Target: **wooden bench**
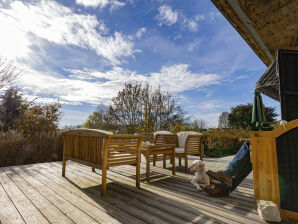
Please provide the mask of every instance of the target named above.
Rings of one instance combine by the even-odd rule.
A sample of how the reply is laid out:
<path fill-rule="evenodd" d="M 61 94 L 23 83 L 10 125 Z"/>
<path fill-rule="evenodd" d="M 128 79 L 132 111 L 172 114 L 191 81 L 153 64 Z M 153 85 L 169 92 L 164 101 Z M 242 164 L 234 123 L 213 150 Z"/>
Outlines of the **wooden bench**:
<path fill-rule="evenodd" d="M 140 188 L 140 148 L 142 140 L 141 136 L 129 135 L 111 135 L 107 132 L 91 129 L 77 129 L 75 130 L 67 131 L 63 133 L 64 144 L 63 157 L 62 176 L 65 177 L 66 165 L 66 160 L 71 160 L 78 163 L 92 167 L 92 171 L 95 171 L 95 168 L 102 170 L 102 196 L 106 196 L 106 188 L 107 170 L 109 167 L 125 165 L 136 165 L 136 186 Z"/>

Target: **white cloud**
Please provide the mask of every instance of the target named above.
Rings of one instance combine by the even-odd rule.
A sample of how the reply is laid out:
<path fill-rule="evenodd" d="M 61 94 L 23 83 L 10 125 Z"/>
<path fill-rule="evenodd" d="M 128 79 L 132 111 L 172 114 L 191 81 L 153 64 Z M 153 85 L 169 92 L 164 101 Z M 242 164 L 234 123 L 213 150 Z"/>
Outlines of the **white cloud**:
<path fill-rule="evenodd" d="M 34 46 L 35 38 L 41 38 L 59 45 L 74 45 L 95 51 L 99 55 L 109 60 L 113 63 L 121 63 L 120 58 L 132 56 L 136 52 L 130 37 L 117 32 L 107 37 L 108 29 L 102 21 L 98 21 L 95 15 L 81 14 L 75 14 L 72 10 L 53 1 L 42 1 L 35 4 L 24 3 L 17 1 L 10 4 L 10 8 L 0 8 L 0 29 L 7 31 L 0 34 L 0 50 L 4 57 L 14 58 L 28 56 L 30 50 L 30 46 Z"/>
<path fill-rule="evenodd" d="M 114 10 L 119 8 L 125 6 L 125 4 L 124 2 L 120 2 L 116 0 L 76 0 L 76 3 L 85 7 L 91 7 L 95 8 L 100 7 L 101 9 L 106 7 L 106 6 L 110 5 L 110 10 Z"/>
<path fill-rule="evenodd" d="M 219 76 L 215 74 L 206 74 L 194 73 L 189 70 L 189 65 L 183 64 L 176 64 L 178 65 L 167 66 L 163 66 L 159 72 L 147 74 L 138 74 L 135 72 L 116 66 L 110 70 L 102 72 L 84 69 L 84 70 L 65 69 L 72 76 L 64 76 L 54 73 L 42 73 L 28 67 L 23 67 L 23 74 L 20 78 L 19 85 L 23 87 L 24 92 L 28 95 L 37 96 L 42 96 L 42 100 L 45 101 L 49 98 L 60 99 L 63 103 L 70 104 L 78 104 L 82 103 L 97 104 L 109 104 L 112 97 L 116 95 L 118 91 L 124 87 L 124 83 L 143 83 L 147 82 L 156 87 L 160 85 L 165 90 L 177 93 L 193 89 L 197 89 L 219 83 Z"/>
<path fill-rule="evenodd" d="M 197 38 L 195 39 L 191 42 L 188 44 L 188 51 L 192 51 L 196 48 L 199 47 L 202 41 L 201 39 Z"/>
<path fill-rule="evenodd" d="M 65 125 L 73 125 L 82 124 L 86 121 L 90 114 L 90 112 L 76 111 L 77 110 L 63 109 L 62 107 L 61 113 L 62 111 L 62 115 L 60 125 L 59 123 L 60 127 L 61 127 Z"/>
<path fill-rule="evenodd" d="M 194 119 L 201 119 L 207 122 L 208 127 L 216 128 L 218 125 L 218 119 L 221 113 L 222 112 L 217 112 L 219 113 L 198 113 L 193 115 Z"/>
<path fill-rule="evenodd" d="M 137 31 L 136 36 L 139 40 L 146 31 L 146 28 L 144 27 L 141 28 Z"/>
<path fill-rule="evenodd" d="M 203 21 L 205 19 L 205 15 L 201 14 L 199 14 L 195 16 L 194 19 L 195 21 L 200 22 L 198 21 Z"/>
<path fill-rule="evenodd" d="M 110 6 L 110 11 L 116 10 L 126 5 L 124 2 L 114 1 L 110 1 L 111 7 Z"/>
<path fill-rule="evenodd" d="M 158 19 L 159 23 L 160 26 L 165 25 L 170 26 L 176 23 L 179 23 L 185 28 L 192 32 L 197 32 L 199 27 L 199 26 L 197 22 L 200 21 L 201 17 L 197 15 L 192 19 L 190 19 L 185 16 L 181 13 L 179 13 L 171 8 L 172 7 L 167 5 L 163 5 L 158 8 L 159 14 L 155 17 Z"/>
<path fill-rule="evenodd" d="M 93 81 L 73 79 L 69 78 L 53 73 L 42 73 L 32 69 L 28 68 L 23 68 L 23 75 L 19 79 L 20 85 L 27 88 L 23 88 L 23 91 L 30 93 L 27 95 L 40 96 L 47 94 L 48 96 L 47 98 L 61 99 L 65 103 L 71 104 L 88 103 L 93 104 L 97 104 L 101 103 L 108 104 L 110 99 L 117 93 L 117 90 L 114 90 L 113 85 L 98 81 Z"/>
<path fill-rule="evenodd" d="M 201 102 L 200 104 L 200 108 L 204 110 L 213 110 L 215 109 L 222 108 L 225 106 L 221 105 L 221 103 L 215 100 L 211 100 L 209 101 Z"/>
<path fill-rule="evenodd" d="M 158 8 L 159 13 L 156 17 L 159 21 L 159 25 L 165 25 L 170 26 L 176 23 L 178 19 L 178 12 L 174 11 L 173 11 L 171 7 L 167 5 L 163 5 Z"/>
<path fill-rule="evenodd" d="M 184 18 L 182 24 L 182 25 L 188 29 L 189 31 L 193 32 L 197 32 L 199 28 L 199 26 L 197 22 L 195 20 L 191 19 Z"/>
<path fill-rule="evenodd" d="M 219 75 L 215 74 L 192 73 L 189 69 L 189 65 L 185 64 L 176 64 L 178 65 L 167 66 L 163 66 L 159 73 L 151 73 L 150 81 L 158 85 L 159 83 L 163 87 L 173 92 L 180 92 L 193 89 L 197 89 L 202 87 L 220 83 L 220 79 Z"/>
<path fill-rule="evenodd" d="M 107 0 L 76 0 L 76 3 L 80 5 L 82 5 L 86 7 L 94 7 L 94 8 L 98 7 L 103 8 L 109 4 L 109 1 Z"/>
<path fill-rule="evenodd" d="M 220 76 L 216 74 L 192 73 L 189 69 L 189 65 L 185 64 L 177 64 L 175 65 L 167 66 L 163 66 L 159 72 L 151 73 L 147 75 L 141 74 L 128 70 L 126 70 L 120 67 L 115 67 L 111 70 L 103 72 L 85 70 L 85 71 L 72 70 L 72 73 L 80 76 L 83 75 L 89 75 L 96 78 L 105 79 L 110 80 L 105 84 L 117 83 L 119 86 L 117 91 L 123 87 L 125 82 L 148 82 L 156 87 L 160 85 L 164 89 L 173 92 L 177 93 L 193 89 L 198 89 L 202 87 L 220 83 Z"/>

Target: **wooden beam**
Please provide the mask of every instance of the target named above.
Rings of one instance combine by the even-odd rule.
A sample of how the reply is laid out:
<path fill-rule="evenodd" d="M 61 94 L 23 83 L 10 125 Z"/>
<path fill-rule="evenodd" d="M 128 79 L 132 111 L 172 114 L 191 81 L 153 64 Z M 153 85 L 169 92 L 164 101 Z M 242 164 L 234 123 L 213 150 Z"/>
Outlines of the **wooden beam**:
<path fill-rule="evenodd" d="M 242 22 L 247 28 L 252 36 L 264 53 L 271 61 L 271 63 L 274 59 L 274 58 L 269 51 L 263 42 L 260 38 L 258 34 L 253 27 L 250 20 L 248 19 L 246 15 L 235 0 L 227 0 L 230 5 L 236 13 Z"/>

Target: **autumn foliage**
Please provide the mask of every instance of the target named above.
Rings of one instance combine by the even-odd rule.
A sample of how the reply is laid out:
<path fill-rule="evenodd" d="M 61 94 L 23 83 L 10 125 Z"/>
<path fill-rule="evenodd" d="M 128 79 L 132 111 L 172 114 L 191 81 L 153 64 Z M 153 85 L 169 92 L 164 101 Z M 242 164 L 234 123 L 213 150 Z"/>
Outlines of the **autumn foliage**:
<path fill-rule="evenodd" d="M 15 88 L 9 88 L 1 97 L 0 112 L 1 110 L 0 123 L 0 166 L 7 166 L 53 161 L 62 159 L 62 153 L 63 145 L 62 138 L 58 131 L 58 124 L 60 116 L 59 110 L 61 106 L 59 102 L 45 105 L 40 105 L 25 100 L 22 95 Z"/>

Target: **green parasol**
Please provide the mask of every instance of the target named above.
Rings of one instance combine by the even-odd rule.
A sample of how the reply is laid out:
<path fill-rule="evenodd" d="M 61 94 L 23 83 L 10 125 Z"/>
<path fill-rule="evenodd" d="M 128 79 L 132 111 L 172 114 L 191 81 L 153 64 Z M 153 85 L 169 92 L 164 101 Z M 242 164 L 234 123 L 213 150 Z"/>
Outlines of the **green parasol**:
<path fill-rule="evenodd" d="M 263 103 L 262 98 L 259 92 L 255 91 L 255 95 L 253 103 L 252 119 L 252 123 L 255 123 L 257 129 L 258 127 L 260 131 L 261 130 L 262 124 L 267 121 L 265 110 Z"/>

